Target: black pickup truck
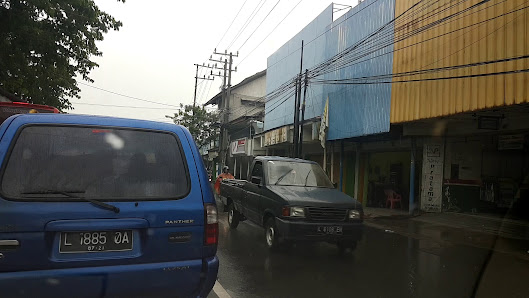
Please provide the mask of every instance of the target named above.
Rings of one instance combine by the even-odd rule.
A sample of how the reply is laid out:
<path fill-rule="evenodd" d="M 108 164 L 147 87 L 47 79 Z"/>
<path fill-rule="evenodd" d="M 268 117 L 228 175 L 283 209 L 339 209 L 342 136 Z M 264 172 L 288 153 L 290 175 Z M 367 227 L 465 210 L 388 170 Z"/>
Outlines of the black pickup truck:
<path fill-rule="evenodd" d="M 240 221 L 249 220 L 265 229 L 265 240 L 268 247 L 273 249 L 290 244 L 295 241 L 311 241 L 316 242 L 323 241 L 337 244 L 341 252 L 348 248 L 354 249 L 358 240 L 361 239 L 363 227 L 363 214 L 362 205 L 354 199 L 336 189 L 319 165 L 311 161 L 280 157 L 263 156 L 254 159 L 248 180 L 227 179 L 222 181 L 220 188 L 221 207 L 228 212 L 228 221 L 231 229 L 236 229 Z"/>

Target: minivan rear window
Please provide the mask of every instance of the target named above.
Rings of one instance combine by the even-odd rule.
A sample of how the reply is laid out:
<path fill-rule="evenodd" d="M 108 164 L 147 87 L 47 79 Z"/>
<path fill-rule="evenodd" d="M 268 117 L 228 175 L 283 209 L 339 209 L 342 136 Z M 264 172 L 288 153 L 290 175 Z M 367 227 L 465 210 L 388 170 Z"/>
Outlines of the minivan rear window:
<path fill-rule="evenodd" d="M 19 134 L 4 166 L 4 170 L 1 183 L 1 194 L 7 198 L 23 200 L 77 200 L 76 196 L 114 200 L 176 199 L 184 197 L 189 191 L 189 175 L 179 141 L 176 134 L 154 131 L 99 127 L 57 126 L 39 126 L 26 126 Z"/>

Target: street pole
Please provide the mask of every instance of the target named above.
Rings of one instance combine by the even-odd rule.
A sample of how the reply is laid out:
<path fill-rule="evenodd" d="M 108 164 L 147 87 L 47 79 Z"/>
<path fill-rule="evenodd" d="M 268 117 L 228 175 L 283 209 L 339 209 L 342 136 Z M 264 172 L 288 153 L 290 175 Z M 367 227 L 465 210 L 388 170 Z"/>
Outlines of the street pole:
<path fill-rule="evenodd" d="M 198 73 L 199 65 L 195 63 L 196 67 L 195 83 L 194 90 L 194 96 L 193 107 L 192 114 L 194 117 L 194 112 L 196 104 L 197 85 L 198 81 Z"/>
<path fill-rule="evenodd" d="M 304 40 L 302 40 L 301 47 L 300 68 L 298 83 L 297 88 L 298 86 L 298 97 L 296 109 L 297 111 L 297 125 L 298 127 L 297 132 L 296 136 L 298 140 L 297 142 L 298 146 L 296 153 L 296 157 L 298 158 L 300 157 L 299 153 L 301 145 L 300 142 L 300 130 L 299 126 L 300 126 L 299 118 L 301 102 L 301 88 L 302 76 L 303 60 L 304 44 Z"/>
<path fill-rule="evenodd" d="M 300 131 L 300 135 L 299 140 L 300 138 L 299 145 L 299 157 L 303 158 L 303 127 L 305 119 L 305 115 L 306 97 L 308 81 L 308 69 L 306 69 L 305 74 L 304 83 L 303 102 L 301 106 L 301 112 Z"/>
<path fill-rule="evenodd" d="M 294 127 L 293 144 L 293 150 L 292 157 L 296 158 L 297 157 L 298 149 L 298 145 L 299 137 L 298 139 L 299 134 L 298 129 L 299 129 L 298 120 L 299 120 L 298 113 L 298 84 L 298 77 L 296 77 L 295 84 L 295 88 L 294 109 L 294 118 L 293 122 Z"/>
<path fill-rule="evenodd" d="M 224 113 L 223 117 L 224 119 L 222 127 L 222 132 L 221 137 L 222 135 L 221 150 L 221 166 L 223 167 L 225 166 L 226 158 L 226 153 L 227 131 L 226 127 L 228 119 L 227 108 L 228 107 L 226 95 L 226 75 L 227 61 L 228 60 L 224 59 L 223 74 L 222 96 L 223 108 L 224 109 L 223 113 Z"/>
<path fill-rule="evenodd" d="M 237 71 L 237 68 L 235 66 L 235 70 L 232 69 L 233 57 L 238 57 L 238 51 L 234 56 L 230 51 L 229 55 L 226 50 L 224 53 L 216 51 L 216 48 L 213 53 L 215 55 L 225 56 L 229 56 L 229 60 L 227 59 L 221 60 L 213 59 L 213 54 L 209 60 L 215 62 L 223 63 L 223 72 L 222 95 L 221 104 L 219 104 L 219 108 L 222 107 L 224 113 L 222 118 L 220 138 L 219 142 L 220 150 L 220 154 L 221 168 L 226 164 L 227 154 L 228 140 L 228 136 L 227 125 L 229 121 L 229 102 L 231 94 L 231 79 L 232 71 Z M 215 63 L 214 69 L 218 69 Z M 213 76 L 221 76 L 219 71 L 219 74 Z"/>
<path fill-rule="evenodd" d="M 301 44 L 300 67 L 300 71 L 298 76 L 296 79 L 296 84 L 294 108 L 295 108 L 294 115 L 294 135 L 293 139 L 294 143 L 294 157 L 297 158 L 299 157 L 299 150 L 300 142 L 299 116 L 301 97 L 301 81 L 303 64 L 303 60 L 304 40 L 302 40 Z"/>
<path fill-rule="evenodd" d="M 198 82 L 199 79 L 204 80 L 213 80 L 213 78 L 210 78 L 208 74 L 208 78 L 205 77 L 205 74 L 203 78 L 199 78 L 198 73 L 199 67 L 206 67 L 204 63 L 204 65 L 194 64 L 196 66 L 195 85 L 194 90 L 194 94 L 193 107 L 192 114 L 194 117 L 194 114 L 196 103 L 197 90 Z M 209 69 L 209 65 L 208 63 L 208 67 Z"/>

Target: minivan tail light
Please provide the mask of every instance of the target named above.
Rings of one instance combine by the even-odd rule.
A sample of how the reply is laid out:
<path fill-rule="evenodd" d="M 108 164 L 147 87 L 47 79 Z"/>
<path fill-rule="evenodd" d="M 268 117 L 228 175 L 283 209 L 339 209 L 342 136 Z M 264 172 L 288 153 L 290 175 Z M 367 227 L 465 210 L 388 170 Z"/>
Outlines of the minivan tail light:
<path fill-rule="evenodd" d="M 217 208 L 215 204 L 205 204 L 205 236 L 204 241 L 205 245 L 214 245 L 218 244 L 218 219 Z"/>

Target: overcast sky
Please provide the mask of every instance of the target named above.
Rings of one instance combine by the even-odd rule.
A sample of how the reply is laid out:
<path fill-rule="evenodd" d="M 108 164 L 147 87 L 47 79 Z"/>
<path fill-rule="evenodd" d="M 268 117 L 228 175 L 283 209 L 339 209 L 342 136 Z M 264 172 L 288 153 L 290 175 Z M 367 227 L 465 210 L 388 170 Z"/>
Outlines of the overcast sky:
<path fill-rule="evenodd" d="M 192 104 L 193 100 L 195 68 L 193 64 L 206 62 L 219 42 L 217 51 L 240 51 L 239 57 L 234 59 L 234 64 L 239 70 L 233 74 L 232 86 L 247 77 L 266 68 L 266 59 L 304 27 L 328 6 L 331 2 L 320 0 L 303 0 L 279 26 L 253 53 L 249 54 L 273 29 L 300 0 L 264 0 L 264 5 L 258 0 L 247 0 L 225 37 L 221 39 L 245 0 L 218 0 L 189 1 L 161 0 L 144 1 L 128 0 L 124 3 L 108 0 L 95 0 L 99 8 L 123 22 L 123 27 L 119 31 L 106 33 L 104 41 L 98 43 L 99 48 L 103 53 L 103 57 L 93 57 L 100 66 L 91 72 L 91 78 L 95 80 L 92 86 L 124 95 L 165 104 L 161 105 L 125 97 L 79 84 L 81 99 L 71 99 L 75 109 L 69 113 L 104 115 L 169 122 L 164 115 L 172 115 L 176 108 L 166 105 Z M 218 92 L 222 81 L 218 77 L 213 81 L 200 81 L 197 93 L 197 102 L 202 104 Z M 248 26 L 233 43 L 232 47 L 228 47 L 250 15 L 254 12 L 260 2 L 262 6 Z M 276 4 L 279 3 L 253 35 L 251 34 Z M 341 0 L 339 4 L 357 5 L 357 0 Z M 101 105 L 124 106 L 120 107 L 103 106 Z"/>

